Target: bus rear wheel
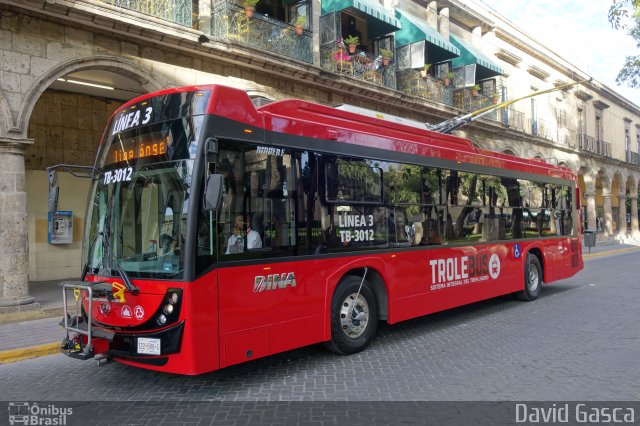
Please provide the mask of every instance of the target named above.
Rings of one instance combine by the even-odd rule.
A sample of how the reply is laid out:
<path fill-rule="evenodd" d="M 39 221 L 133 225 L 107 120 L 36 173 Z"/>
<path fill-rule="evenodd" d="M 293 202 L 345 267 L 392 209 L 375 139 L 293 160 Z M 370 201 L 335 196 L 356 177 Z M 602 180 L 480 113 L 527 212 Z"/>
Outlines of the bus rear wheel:
<path fill-rule="evenodd" d="M 378 316 L 376 299 L 366 279 L 363 283 L 361 277 L 350 275 L 342 279 L 334 293 L 331 305 L 331 340 L 324 345 L 330 351 L 342 354 L 351 354 L 359 352 L 366 348 L 376 334 Z"/>
<path fill-rule="evenodd" d="M 537 299 L 541 292 L 543 281 L 542 268 L 536 255 L 528 254 L 525 262 L 524 281 L 524 289 L 516 294 L 516 297 L 521 300 L 528 301 L 532 301 Z"/>

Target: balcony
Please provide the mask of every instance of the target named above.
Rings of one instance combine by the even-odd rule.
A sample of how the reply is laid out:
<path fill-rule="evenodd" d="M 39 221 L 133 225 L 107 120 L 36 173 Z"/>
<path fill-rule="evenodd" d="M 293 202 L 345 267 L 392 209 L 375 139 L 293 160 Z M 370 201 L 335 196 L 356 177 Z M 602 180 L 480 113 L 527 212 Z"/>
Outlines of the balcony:
<path fill-rule="evenodd" d="M 518 131 L 525 132 L 526 130 L 526 118 L 524 113 L 516 110 L 512 108 L 508 107 L 501 110 L 501 120 L 502 124 L 510 128 Z"/>
<path fill-rule="evenodd" d="M 531 121 L 531 134 L 535 136 L 541 137 L 553 141 L 558 141 L 558 134 L 556 125 L 552 122 L 539 118 Z"/>
<path fill-rule="evenodd" d="M 445 86 L 442 81 L 429 75 L 422 77 L 419 70 L 405 70 L 397 73 L 397 80 L 398 90 L 405 93 L 450 106 L 453 106 L 453 88 Z"/>
<path fill-rule="evenodd" d="M 383 65 L 381 56 L 376 57 L 368 53 L 361 51 L 357 51 L 354 53 L 348 53 L 344 48 L 324 45 L 321 49 L 321 67 L 327 71 L 352 77 L 371 83 L 387 87 L 392 89 L 396 89 L 396 76 L 394 64 Z"/>
<path fill-rule="evenodd" d="M 589 152 L 599 155 L 607 157 L 611 157 L 611 144 L 594 138 L 585 134 L 578 134 L 579 147 L 580 151 Z"/>
<path fill-rule="evenodd" d="M 297 35 L 294 26 L 278 20 L 256 13 L 251 17 L 247 16 L 243 8 L 231 2 L 221 1 L 212 5 L 212 37 L 216 39 L 230 40 L 265 51 L 313 64 L 312 41 L 312 35 L 310 31 L 304 29 L 301 35 Z"/>
<path fill-rule="evenodd" d="M 640 165 L 640 154 L 635 152 L 630 151 L 626 151 L 626 162 L 629 163 L 633 164 Z"/>
<path fill-rule="evenodd" d="M 576 148 L 578 139 L 578 135 L 576 131 L 562 127 L 558 128 L 558 142 L 566 145 L 571 148 Z"/>
<path fill-rule="evenodd" d="M 490 106 L 497 104 L 499 100 L 481 93 L 476 93 L 467 88 L 462 89 L 454 89 L 453 96 L 453 106 L 466 112 L 471 112 Z M 498 110 L 494 110 L 482 116 L 485 118 L 495 120 L 499 120 L 499 114 Z"/>
<path fill-rule="evenodd" d="M 193 23 L 192 18 L 192 0 L 158 0 L 154 1 L 144 0 L 103 0 L 105 3 L 151 16 L 180 25 L 191 28 Z"/>

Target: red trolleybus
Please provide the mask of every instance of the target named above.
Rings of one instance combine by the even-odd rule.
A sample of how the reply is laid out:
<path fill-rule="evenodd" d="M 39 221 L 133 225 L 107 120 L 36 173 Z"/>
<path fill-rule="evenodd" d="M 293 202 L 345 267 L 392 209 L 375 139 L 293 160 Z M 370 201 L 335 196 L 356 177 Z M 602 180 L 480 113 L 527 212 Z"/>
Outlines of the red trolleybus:
<path fill-rule="evenodd" d="M 64 318 L 67 333 L 62 350 L 71 357 L 109 359 L 154 370 L 193 375 L 320 342 L 335 352 L 349 354 L 363 350 L 374 337 L 379 319 L 392 323 L 510 293 L 530 301 L 538 298 L 543 284 L 572 276 L 583 268 L 579 228 L 579 199 L 576 177 L 566 168 L 478 149 L 468 140 L 409 125 L 297 100 L 286 100 L 255 108 L 245 91 L 214 85 L 171 89 L 133 99 L 115 112 L 104 134 L 92 177 L 83 247 L 83 281 L 64 283 L 65 292 L 75 291 L 77 310 Z M 73 312 L 73 298 L 65 307 Z"/>

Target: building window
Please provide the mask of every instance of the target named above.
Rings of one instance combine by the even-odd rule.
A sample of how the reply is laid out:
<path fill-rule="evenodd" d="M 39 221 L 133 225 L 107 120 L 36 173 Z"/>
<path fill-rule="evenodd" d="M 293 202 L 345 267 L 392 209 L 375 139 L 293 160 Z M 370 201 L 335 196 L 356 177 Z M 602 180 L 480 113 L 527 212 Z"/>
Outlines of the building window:
<path fill-rule="evenodd" d="M 602 120 L 602 111 L 600 110 L 596 110 L 595 117 L 595 135 L 598 141 L 602 141 L 604 132 Z"/>
<path fill-rule="evenodd" d="M 625 129 L 624 130 L 625 148 L 625 152 L 629 153 L 630 149 L 630 123 L 628 120 L 624 120 L 624 125 Z"/>

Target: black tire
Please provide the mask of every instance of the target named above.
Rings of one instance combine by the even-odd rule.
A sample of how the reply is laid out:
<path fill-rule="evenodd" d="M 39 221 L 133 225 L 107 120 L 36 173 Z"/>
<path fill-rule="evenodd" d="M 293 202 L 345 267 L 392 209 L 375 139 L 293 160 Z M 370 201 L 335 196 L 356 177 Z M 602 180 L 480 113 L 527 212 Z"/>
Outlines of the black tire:
<path fill-rule="evenodd" d="M 516 296 L 519 300 L 530 301 L 536 300 L 539 296 L 542 288 L 543 280 L 542 268 L 538 259 L 537 256 L 531 254 L 527 254 L 524 273 L 524 289 L 521 291 L 516 293 Z"/>
<path fill-rule="evenodd" d="M 331 351 L 342 354 L 351 354 L 359 352 L 365 349 L 375 336 L 378 319 L 378 310 L 375 296 L 365 279 L 357 299 L 356 299 L 362 278 L 352 275 L 348 275 L 341 280 L 334 293 L 331 305 L 331 341 L 325 343 L 325 347 Z"/>

